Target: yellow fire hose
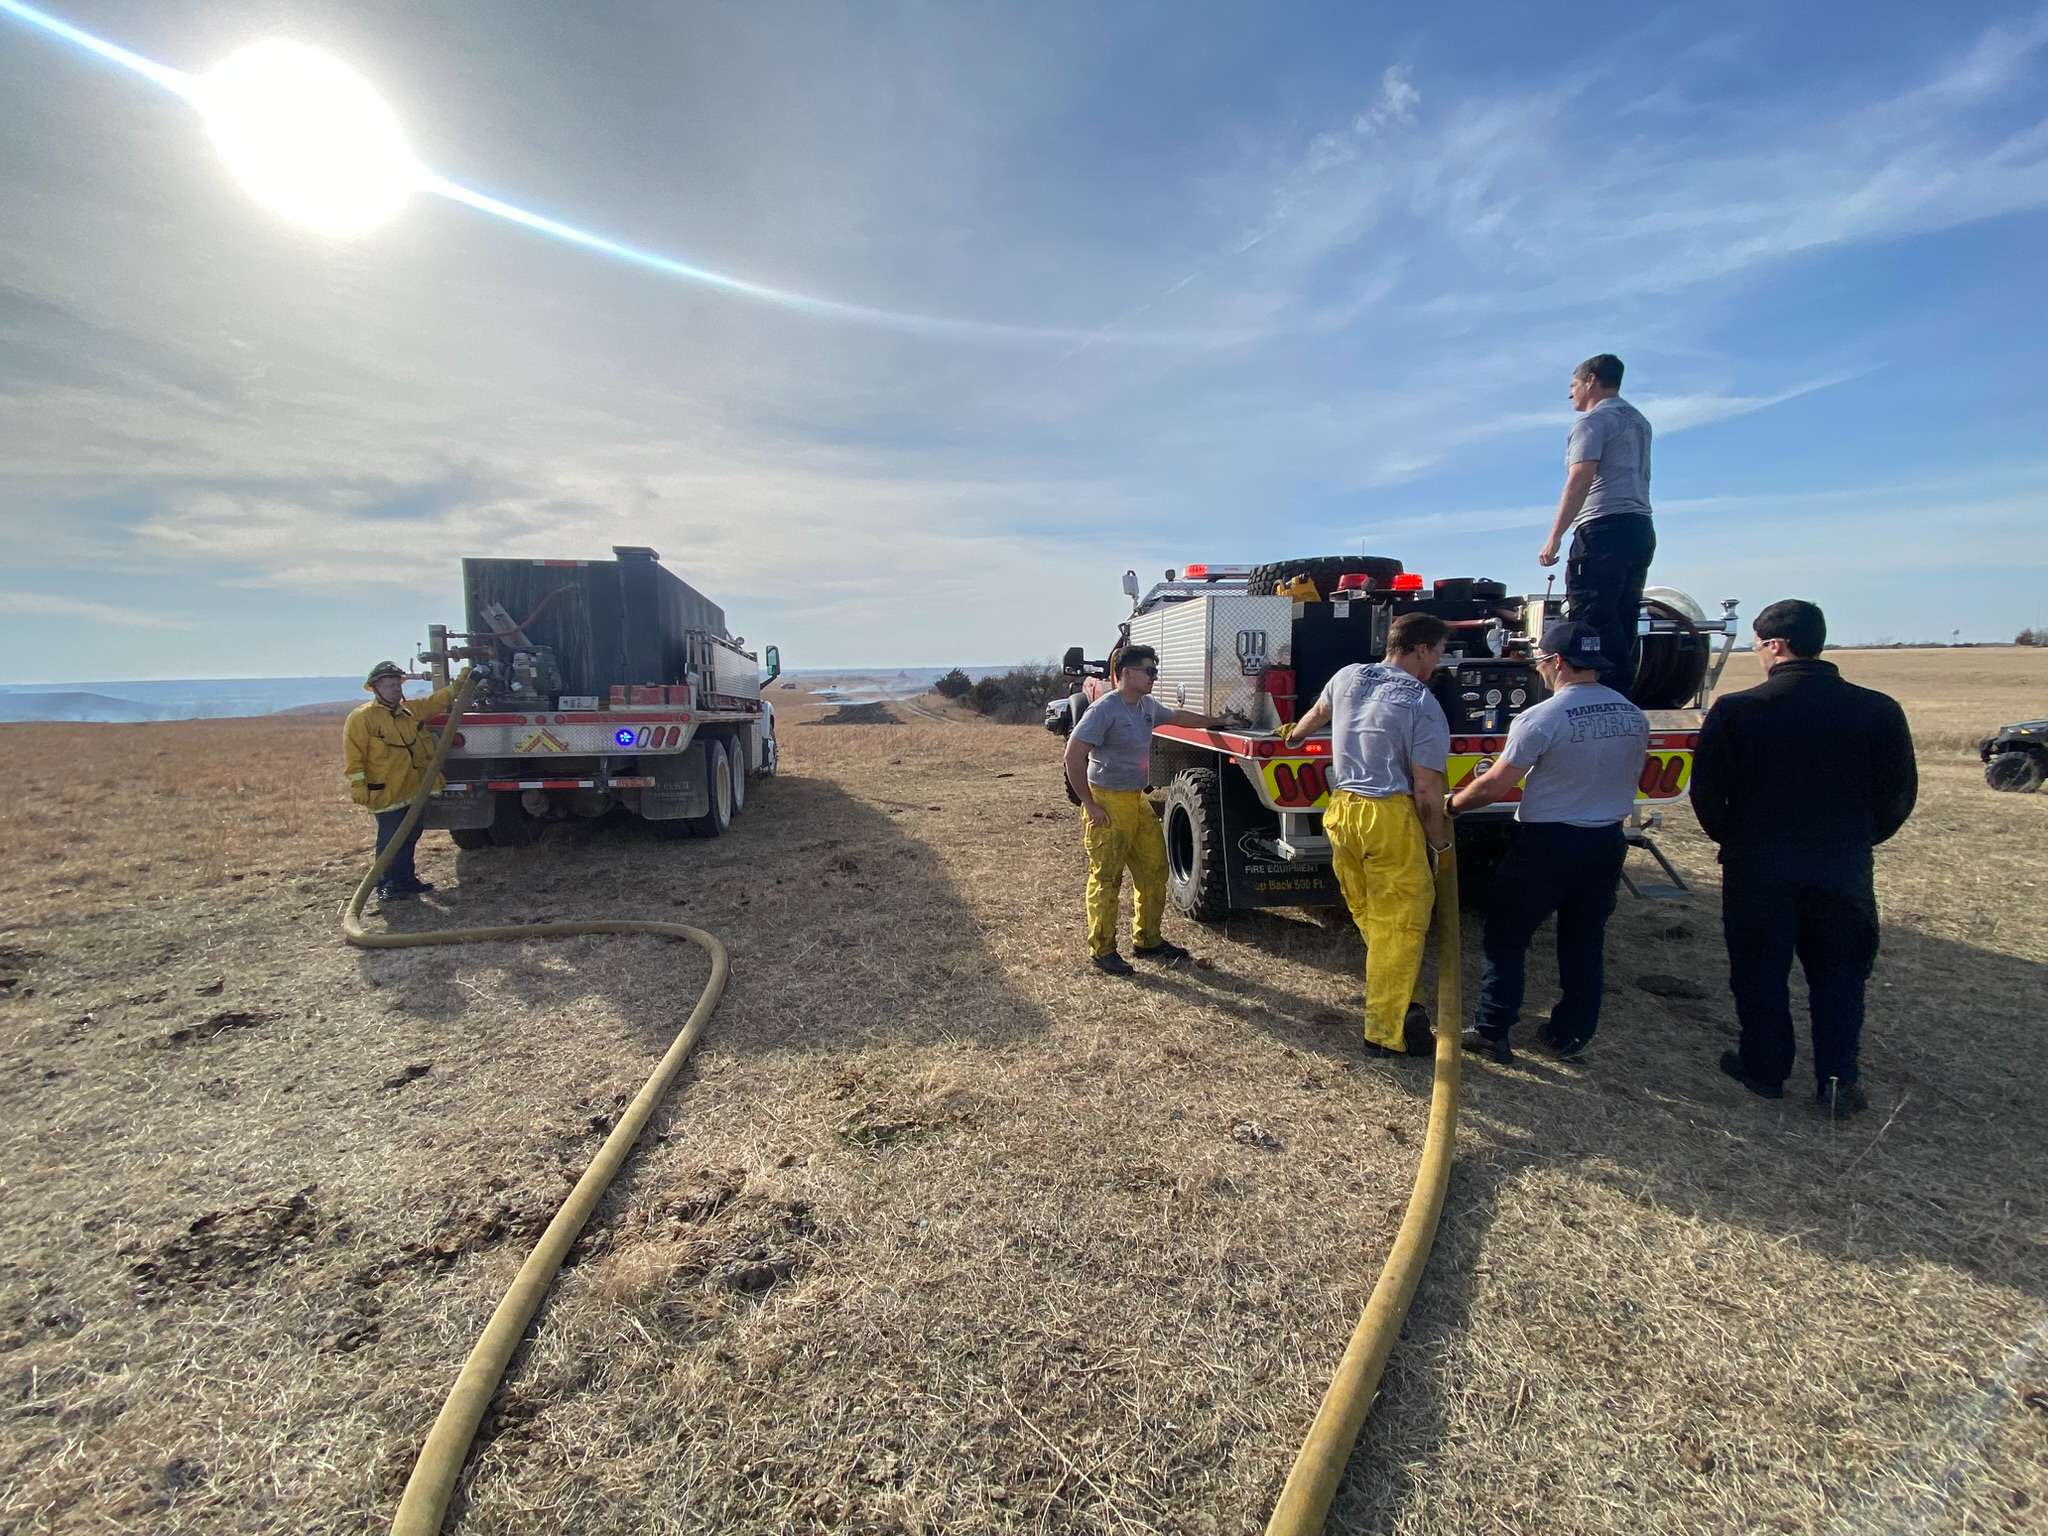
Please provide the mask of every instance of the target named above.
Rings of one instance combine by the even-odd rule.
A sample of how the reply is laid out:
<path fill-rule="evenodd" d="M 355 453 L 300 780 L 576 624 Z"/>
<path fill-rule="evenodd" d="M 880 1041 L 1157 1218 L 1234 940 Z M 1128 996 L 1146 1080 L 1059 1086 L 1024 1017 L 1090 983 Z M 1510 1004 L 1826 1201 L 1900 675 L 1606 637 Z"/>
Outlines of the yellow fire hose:
<path fill-rule="evenodd" d="M 1326 1516 L 1371 1406 L 1388 1357 L 1412 1301 L 1433 1242 L 1446 1194 L 1454 1149 L 1461 1070 L 1462 1016 L 1457 874 L 1454 854 L 1442 856 L 1436 878 L 1435 905 L 1438 969 L 1434 1079 L 1429 1122 L 1408 1207 L 1378 1281 L 1362 1313 L 1266 1527 L 1267 1536 L 1313 1536 L 1324 1529 Z"/>
<path fill-rule="evenodd" d="M 344 918 L 345 941 L 357 947 L 383 949 L 610 934 L 642 934 L 692 942 L 710 955 L 711 974 L 687 1021 L 547 1227 L 488 1322 L 461 1371 L 423 1447 L 402 1496 L 392 1529 L 395 1536 L 432 1536 L 439 1531 L 475 1433 L 526 1330 L 571 1247 L 705 1029 L 726 985 L 729 958 L 720 940 L 703 930 L 679 923 L 620 919 L 573 920 L 410 933 L 366 933 L 360 922 L 370 892 L 422 816 L 429 795 L 423 792 L 351 897 Z M 467 677 L 456 691 L 423 783 L 430 786 L 439 775 L 474 683 Z"/>

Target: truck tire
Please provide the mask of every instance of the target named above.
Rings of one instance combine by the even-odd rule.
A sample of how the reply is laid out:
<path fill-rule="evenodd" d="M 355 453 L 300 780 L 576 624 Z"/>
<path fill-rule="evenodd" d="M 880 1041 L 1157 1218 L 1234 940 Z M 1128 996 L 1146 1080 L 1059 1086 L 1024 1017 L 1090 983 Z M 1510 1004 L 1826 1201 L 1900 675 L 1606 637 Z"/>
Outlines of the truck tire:
<path fill-rule="evenodd" d="M 1198 921 L 1215 922 L 1230 914 L 1222 821 L 1221 786 L 1215 769 L 1184 769 L 1171 780 L 1166 793 L 1163 829 L 1167 848 L 1169 900 L 1178 912 Z"/>
<path fill-rule="evenodd" d="M 1249 573 L 1247 591 L 1252 596 L 1273 595 L 1279 584 L 1297 575 L 1306 575 L 1326 599 L 1332 594 L 1339 576 L 1354 573 L 1370 576 L 1376 588 L 1384 588 L 1394 577 L 1403 573 L 1404 567 L 1398 559 L 1358 555 L 1313 557 L 1254 566 Z"/>
<path fill-rule="evenodd" d="M 527 847 L 538 841 L 545 831 L 546 821 L 526 811 L 517 792 L 497 792 L 493 821 L 487 832 L 492 846 L 511 848 Z"/>
<path fill-rule="evenodd" d="M 492 845 L 491 832 L 489 827 L 469 828 L 452 828 L 449 835 L 458 849 L 475 851 Z"/>
<path fill-rule="evenodd" d="M 724 747 L 730 763 L 732 794 L 732 814 L 735 818 L 744 811 L 746 798 L 747 774 L 745 759 L 745 746 L 738 736 L 726 738 Z"/>
<path fill-rule="evenodd" d="M 719 837 L 730 828 L 734 812 L 733 774 L 733 755 L 717 742 L 709 742 L 706 755 L 709 778 L 709 807 L 703 815 L 689 820 L 690 827 L 697 836 L 709 838 Z"/>
<path fill-rule="evenodd" d="M 2030 793 L 2039 789 L 2048 775 L 2048 766 L 2042 755 L 2026 749 L 2015 749 L 1996 753 L 1986 762 L 1985 775 L 1987 784 L 1995 790 L 2017 793 Z"/>

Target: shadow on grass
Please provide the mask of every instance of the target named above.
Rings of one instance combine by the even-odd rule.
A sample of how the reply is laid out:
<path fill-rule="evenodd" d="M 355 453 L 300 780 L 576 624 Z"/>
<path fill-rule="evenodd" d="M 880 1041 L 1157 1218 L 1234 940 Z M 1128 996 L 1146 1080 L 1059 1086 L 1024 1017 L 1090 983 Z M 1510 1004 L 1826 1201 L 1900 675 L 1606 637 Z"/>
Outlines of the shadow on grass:
<path fill-rule="evenodd" d="M 968 903 L 903 819 L 821 778 L 787 776 L 751 785 L 746 809 L 723 837 L 662 840 L 648 824 L 627 815 L 555 825 L 531 848 L 461 851 L 436 832 L 421 841 L 421 869 L 439 890 L 369 919 L 398 932 L 603 917 L 641 918 L 688 923 L 717 935 L 731 952 L 732 978 L 712 1032 L 720 1052 L 763 1050 L 834 1051 L 859 1043 L 932 1041 L 970 1032 L 989 1045 L 1040 1033 L 1045 1023 L 1035 1005 L 989 979 L 1001 970 L 961 915 Z M 363 976 L 400 988 L 401 1007 L 424 1020 L 519 1029 L 521 1019 L 570 1009 L 591 998 L 630 1000 L 635 1029 L 665 1042 L 694 1002 L 706 967 L 695 948 L 653 950 L 645 940 L 597 938 L 527 948 L 490 944 L 402 957 L 366 950 L 356 956 Z M 465 984 L 441 973 L 456 965 L 474 980 Z"/>

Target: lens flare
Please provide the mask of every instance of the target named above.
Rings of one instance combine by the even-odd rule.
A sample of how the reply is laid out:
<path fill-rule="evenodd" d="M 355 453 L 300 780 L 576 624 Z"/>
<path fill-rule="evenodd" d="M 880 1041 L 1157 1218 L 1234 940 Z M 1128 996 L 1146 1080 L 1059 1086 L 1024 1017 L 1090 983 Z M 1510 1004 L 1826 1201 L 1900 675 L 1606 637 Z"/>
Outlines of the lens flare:
<path fill-rule="evenodd" d="M 317 49 L 288 41 L 265 41 L 241 48 L 195 82 L 189 92 L 229 170 L 248 192 L 285 219 L 323 235 L 343 237 L 365 234 L 393 216 L 425 181 L 425 172 L 407 143 L 393 112 L 363 77 L 341 61 Z"/>
<path fill-rule="evenodd" d="M 1248 338 L 1249 332 L 1130 332 L 1115 327 L 1052 327 L 992 322 L 891 310 L 763 284 L 624 243 L 526 209 L 435 174 L 415 157 L 392 111 L 363 77 L 337 58 L 305 45 L 275 40 L 243 47 L 209 72 L 196 76 L 149 59 L 19 0 L 0 0 L 1 12 L 131 72 L 188 102 L 200 112 L 230 172 L 254 197 L 298 225 L 336 238 L 365 234 L 395 215 L 415 191 L 424 191 L 563 242 L 670 276 L 786 309 L 907 332 L 1015 344 L 1074 342 L 1084 347 L 1102 342 L 1206 346 Z"/>

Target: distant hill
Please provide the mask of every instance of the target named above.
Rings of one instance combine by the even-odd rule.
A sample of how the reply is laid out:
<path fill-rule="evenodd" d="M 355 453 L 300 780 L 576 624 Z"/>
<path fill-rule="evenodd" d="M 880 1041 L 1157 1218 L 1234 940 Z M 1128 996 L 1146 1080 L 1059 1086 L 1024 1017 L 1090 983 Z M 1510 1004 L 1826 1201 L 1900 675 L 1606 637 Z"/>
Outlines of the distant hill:
<path fill-rule="evenodd" d="M 274 713 L 293 715 L 327 715 L 338 716 L 347 715 L 366 700 L 360 698 L 344 699 L 297 705 L 278 711 Z"/>
<path fill-rule="evenodd" d="M 179 717 L 131 700 L 85 691 L 53 691 L 30 693 L 0 692 L 0 723 L 45 722 L 131 723 Z"/>
<path fill-rule="evenodd" d="M 65 684 L 0 684 L 0 722 L 85 720 L 110 723 L 264 715 L 355 696 L 360 703 L 361 677 L 243 678 L 77 682 Z"/>

